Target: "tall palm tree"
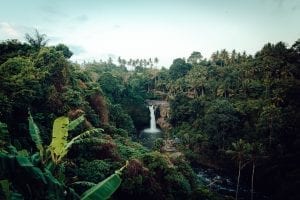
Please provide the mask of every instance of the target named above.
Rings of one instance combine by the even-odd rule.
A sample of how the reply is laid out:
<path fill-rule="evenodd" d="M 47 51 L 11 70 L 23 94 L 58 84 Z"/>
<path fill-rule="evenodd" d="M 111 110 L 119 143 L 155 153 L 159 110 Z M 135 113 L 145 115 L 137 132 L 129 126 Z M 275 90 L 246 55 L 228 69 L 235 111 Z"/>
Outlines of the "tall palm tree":
<path fill-rule="evenodd" d="M 159 61 L 159 60 L 156 56 L 154 59 L 154 62 L 157 68 L 157 65 Z"/>
<path fill-rule="evenodd" d="M 30 45 L 36 49 L 38 49 L 38 50 L 43 47 L 46 46 L 46 45 L 49 40 L 45 38 L 47 37 L 46 34 L 40 34 L 36 28 L 35 32 L 36 33 L 32 36 L 27 33 L 26 35 L 25 33 L 25 38 Z"/>
<path fill-rule="evenodd" d="M 231 150 L 227 150 L 226 153 L 232 156 L 232 159 L 236 160 L 238 163 L 238 173 L 236 191 L 235 200 L 239 199 L 238 198 L 239 187 L 240 181 L 241 172 L 242 168 L 248 163 L 246 161 L 248 157 L 248 153 L 250 149 L 250 144 L 245 142 L 245 141 L 241 139 L 236 142 L 232 143 L 232 148 Z"/>
<path fill-rule="evenodd" d="M 251 184 L 251 200 L 253 200 L 254 188 L 254 179 L 256 163 L 259 158 L 261 158 L 261 157 L 263 153 L 263 147 L 261 143 L 255 142 L 256 143 L 252 143 L 250 149 L 249 153 L 250 155 L 250 159 L 252 163 L 252 167 Z"/>

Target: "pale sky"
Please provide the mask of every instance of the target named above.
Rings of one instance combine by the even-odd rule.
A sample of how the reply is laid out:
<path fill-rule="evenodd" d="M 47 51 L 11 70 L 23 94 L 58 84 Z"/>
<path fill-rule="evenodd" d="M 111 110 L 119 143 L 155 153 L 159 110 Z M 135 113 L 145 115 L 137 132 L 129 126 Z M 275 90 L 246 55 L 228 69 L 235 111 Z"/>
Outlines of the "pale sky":
<path fill-rule="evenodd" d="M 126 59 L 158 57 L 162 66 L 169 67 L 174 58 L 187 57 L 194 51 L 199 51 L 208 59 L 213 52 L 222 49 L 242 51 L 252 54 L 259 50 L 268 42 L 274 42 L 282 41 L 291 46 L 300 36 L 300 0 L 47 0 L 0 0 L 0 40 L 17 39 L 24 41 L 24 33 L 33 33 L 34 29 L 38 29 L 40 33 L 44 33 L 48 36 L 50 45 L 61 43 L 67 44 L 74 53 L 72 60 L 78 62 L 104 59 L 105 60 L 110 56 L 117 58 L 119 56 Z"/>

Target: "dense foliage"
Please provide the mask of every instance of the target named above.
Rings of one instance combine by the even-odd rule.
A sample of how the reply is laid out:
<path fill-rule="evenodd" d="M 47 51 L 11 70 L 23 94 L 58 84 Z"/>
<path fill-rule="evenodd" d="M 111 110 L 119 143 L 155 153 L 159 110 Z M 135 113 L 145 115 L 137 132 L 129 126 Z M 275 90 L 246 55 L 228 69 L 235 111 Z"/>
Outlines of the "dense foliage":
<path fill-rule="evenodd" d="M 153 194 L 159 199 L 172 198 L 189 198 L 193 192 L 198 187 L 195 174 L 184 158 L 173 160 L 157 152 L 152 152 L 138 143 L 133 142 L 131 138 L 137 138 L 139 131 L 148 126 L 149 118 L 148 110 L 145 103 L 145 98 L 154 98 L 150 91 L 153 78 L 158 71 L 142 67 L 135 71 L 129 71 L 122 65 L 118 66 L 109 61 L 103 62 L 85 63 L 81 66 L 68 61 L 72 54 L 66 45 L 47 46 L 45 36 L 36 32 L 35 36 L 26 35 L 28 43 L 24 43 L 14 40 L 5 41 L 1 43 L 0 67 L 1 89 L 0 87 L 1 155 L 0 194 L 1 198 L 21 198 L 30 199 L 34 198 L 55 199 L 77 199 L 81 194 L 83 199 L 88 199 L 87 195 L 95 194 L 85 190 L 104 180 L 122 184 L 112 199 L 139 198 L 147 194 L 150 199 Z M 124 165 L 125 161 L 129 161 L 120 178 L 114 172 Z M 88 128 L 101 131 L 85 132 Z M 38 129 L 38 135 L 30 133 Z M 32 125 L 28 127 L 28 118 Z M 17 170 L 14 176 L 11 170 Z M 19 157 L 23 159 L 25 164 L 20 161 Z M 164 190 L 166 182 L 168 190 Z M 30 117 L 27 110 L 31 112 Z"/>
<path fill-rule="evenodd" d="M 256 175 L 252 179 L 256 190 L 267 192 L 275 199 L 297 199 L 299 195 L 296 190 L 299 186 L 300 175 L 297 160 L 299 156 L 299 116 L 299 94 L 300 88 L 299 75 L 300 63 L 299 40 L 289 48 L 282 42 L 275 44 L 267 44 L 253 56 L 245 54 L 241 54 L 234 51 L 230 53 L 225 50 L 215 52 L 209 60 L 203 60 L 201 54 L 194 52 L 186 63 L 181 59 L 179 68 L 178 59 L 175 60 L 169 71 L 169 79 L 164 80 L 171 104 L 171 117 L 170 121 L 174 127 L 173 134 L 180 138 L 182 142 L 182 149 L 193 162 L 226 170 L 232 173 L 231 169 L 230 156 L 225 152 L 235 147 L 236 142 L 242 139 L 251 147 L 241 150 L 242 155 L 233 158 L 238 163 L 236 168 L 241 168 L 241 161 L 243 166 L 241 177 L 245 182 L 249 182 L 254 173 L 250 163 L 257 163 Z M 261 147 L 257 152 L 257 145 Z"/>
<path fill-rule="evenodd" d="M 230 53 L 225 50 L 215 52 L 209 60 L 203 58 L 200 52 L 193 52 L 187 60 L 181 58 L 175 59 L 169 69 L 155 69 L 159 59 L 119 60 L 119 65 L 114 64 L 112 60 L 78 64 L 72 63 L 69 59 L 73 54 L 66 45 L 47 46 L 46 36 L 37 32 L 34 36 L 26 35 L 27 43 L 11 40 L 0 42 L 0 132 L 0 152 L 3 159 L 12 159 L 18 171 L 19 177 L 26 163 L 33 172 L 27 172 L 28 180 L 37 181 L 29 173 L 39 173 L 51 180 L 40 185 L 34 185 L 43 194 L 36 193 L 25 187 L 19 187 L 14 178 L 1 171 L 0 176 L 0 198 L 7 198 L 16 195 L 29 199 L 42 195 L 47 199 L 65 199 L 63 188 L 70 192 L 69 199 L 76 198 L 94 185 L 111 176 L 114 172 L 128 162 L 120 178 L 114 180 L 121 186 L 110 198 L 115 199 L 220 199 L 219 195 L 214 193 L 204 184 L 199 182 L 195 173 L 189 163 L 219 169 L 237 177 L 236 199 L 238 195 L 240 181 L 247 184 L 251 189 L 251 198 L 256 198 L 256 192 L 266 193 L 273 199 L 297 199 L 300 175 L 297 161 L 300 155 L 299 139 L 300 40 L 289 48 L 283 43 L 267 44 L 253 56 L 234 51 Z M 176 146 L 179 156 L 175 156 L 162 152 L 165 143 L 163 139 L 155 141 L 154 150 L 148 149 L 137 142 L 140 131 L 149 126 L 149 112 L 145 104 L 145 99 L 157 99 L 170 101 L 170 122 L 173 128 L 164 135 L 170 140 L 176 140 Z M 71 122 L 80 117 L 81 123 L 71 129 L 61 138 L 53 140 L 52 125 L 61 120 L 62 124 Z M 46 159 L 38 165 L 31 157 L 37 153 L 41 156 L 48 145 L 56 168 L 50 174 L 45 169 Z M 65 141 L 63 147 L 76 136 L 78 139 L 64 152 L 54 150 L 60 141 Z M 101 131 L 78 138 L 78 134 L 94 128 Z M 38 127 L 40 137 L 29 135 Z M 28 118 L 37 125 L 28 128 Z M 17 156 L 26 156 L 25 161 L 18 161 Z M 134 70 L 128 70 L 125 66 L 131 66 Z M 28 116 L 29 109 L 32 116 Z"/>

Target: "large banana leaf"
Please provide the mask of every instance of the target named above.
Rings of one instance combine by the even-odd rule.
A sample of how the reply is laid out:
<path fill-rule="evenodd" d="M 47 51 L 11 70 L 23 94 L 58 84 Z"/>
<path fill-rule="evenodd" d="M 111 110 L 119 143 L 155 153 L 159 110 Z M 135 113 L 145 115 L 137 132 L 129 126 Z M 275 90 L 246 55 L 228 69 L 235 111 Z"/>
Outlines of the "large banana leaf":
<path fill-rule="evenodd" d="M 52 158 L 54 162 L 57 162 L 58 158 L 63 154 L 65 154 L 65 147 L 67 143 L 68 131 L 69 120 L 68 117 L 63 117 L 65 116 L 57 118 L 55 121 L 54 121 L 52 133 L 52 141 L 49 147 L 51 152 Z"/>
<path fill-rule="evenodd" d="M 16 159 L 18 163 L 26 172 L 28 174 L 34 179 L 39 181 L 40 182 L 44 183 L 42 184 L 47 184 L 47 182 L 45 178 L 43 173 L 40 168 L 34 166 L 30 160 L 29 161 L 28 157 L 20 156 L 16 156 Z"/>
<path fill-rule="evenodd" d="M 33 165 L 27 157 L 23 156 L 16 156 L 16 159 L 18 163 L 21 167 L 33 167 Z"/>
<path fill-rule="evenodd" d="M 126 164 L 118 170 L 116 170 L 114 174 L 102 181 L 85 192 L 83 194 L 81 198 L 81 200 L 105 200 L 111 197 L 112 194 L 117 190 L 120 185 L 122 180 L 121 180 L 120 176 L 122 172 L 128 165 L 129 164 L 127 160 L 126 163 Z"/>
<path fill-rule="evenodd" d="M 94 186 L 88 190 L 82 195 L 81 200 L 105 200 L 107 199 L 117 190 L 121 183 L 121 179 L 118 173 L 115 173 L 101 182 Z"/>
<path fill-rule="evenodd" d="M 75 141 L 87 136 L 95 132 L 103 131 L 103 129 L 93 129 L 85 132 L 75 137 L 69 142 L 67 140 L 68 134 L 68 130 L 72 130 L 73 129 L 83 121 L 84 121 L 84 117 L 82 114 L 82 116 L 74 120 L 70 123 L 69 124 L 69 119 L 66 117 L 60 117 L 55 120 L 53 126 L 52 141 L 49 147 L 51 153 L 52 159 L 54 163 L 59 163 L 61 160 L 68 152 Z"/>
<path fill-rule="evenodd" d="M 16 192 L 12 192 L 11 195 L 10 199 L 13 200 L 24 200 L 24 198 L 22 194 Z"/>
<path fill-rule="evenodd" d="M 68 128 L 69 131 L 74 129 L 81 123 L 85 120 L 84 115 L 81 115 L 81 116 L 74 120 L 69 123 Z"/>
<path fill-rule="evenodd" d="M 67 143 L 66 148 L 68 151 L 74 143 L 79 140 L 81 140 L 81 139 L 86 137 L 94 133 L 98 133 L 103 131 L 103 129 L 99 128 L 95 128 L 84 132 L 73 138 L 72 139 L 71 141 Z"/>
<path fill-rule="evenodd" d="M 42 141 L 40 135 L 40 131 L 38 127 L 33 120 L 33 119 L 30 112 L 29 113 L 29 119 L 28 117 L 29 125 L 29 132 L 31 136 L 31 137 L 35 144 L 38 150 L 40 151 L 41 157 L 43 157 L 43 148 Z"/>
<path fill-rule="evenodd" d="M 13 160 L 10 158 L 14 156 L 9 156 L 6 154 L 2 152 L 0 152 L 0 179 L 6 179 L 9 174 L 14 170 L 13 166 L 15 165 L 14 160 Z"/>

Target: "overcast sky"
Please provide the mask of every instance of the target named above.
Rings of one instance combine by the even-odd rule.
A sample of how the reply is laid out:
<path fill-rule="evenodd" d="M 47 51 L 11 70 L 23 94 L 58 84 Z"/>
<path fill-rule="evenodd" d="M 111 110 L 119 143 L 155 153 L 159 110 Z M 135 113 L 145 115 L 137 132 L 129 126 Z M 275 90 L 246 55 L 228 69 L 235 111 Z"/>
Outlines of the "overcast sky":
<path fill-rule="evenodd" d="M 188 57 L 192 51 L 200 51 L 207 59 L 214 51 L 226 48 L 229 52 L 234 49 L 252 54 L 259 50 L 265 43 L 282 41 L 291 46 L 300 36 L 300 0 L 25 0 L 0 0 L 0 40 L 15 38 L 24 41 L 24 33 L 33 33 L 34 29 L 38 29 L 40 33 L 45 33 L 48 37 L 51 45 L 61 43 L 67 44 L 74 53 L 72 60 L 81 62 L 85 60 L 106 60 L 109 56 L 127 58 L 141 58 L 158 57 L 161 65 L 169 67 L 173 59 L 180 57 Z"/>

